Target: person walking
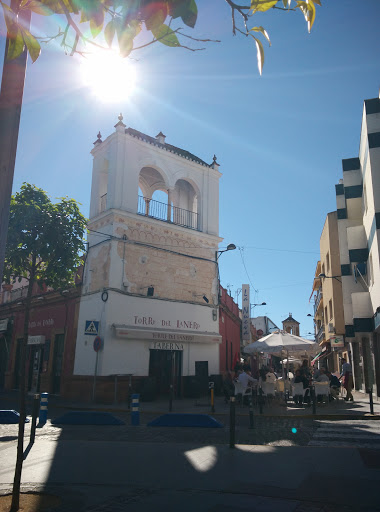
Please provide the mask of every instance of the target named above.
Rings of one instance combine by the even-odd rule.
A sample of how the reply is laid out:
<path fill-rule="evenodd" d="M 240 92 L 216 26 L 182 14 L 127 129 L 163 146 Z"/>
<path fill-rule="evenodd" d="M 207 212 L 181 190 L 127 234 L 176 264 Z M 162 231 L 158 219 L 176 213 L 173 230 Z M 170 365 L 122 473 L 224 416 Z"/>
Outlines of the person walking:
<path fill-rule="evenodd" d="M 345 358 L 341 359 L 342 366 L 342 370 L 340 379 L 344 378 L 343 379 L 343 385 L 347 392 L 347 396 L 343 399 L 346 401 L 353 401 L 354 399 L 352 393 L 353 385 L 353 381 L 352 368 L 351 364 L 347 362 Z"/>

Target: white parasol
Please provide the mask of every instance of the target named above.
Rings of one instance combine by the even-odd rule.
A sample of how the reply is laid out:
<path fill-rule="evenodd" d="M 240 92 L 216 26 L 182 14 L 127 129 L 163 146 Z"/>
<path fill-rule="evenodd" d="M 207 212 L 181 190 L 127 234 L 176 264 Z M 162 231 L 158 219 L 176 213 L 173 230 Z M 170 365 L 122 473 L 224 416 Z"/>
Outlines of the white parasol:
<path fill-rule="evenodd" d="M 259 352 L 268 353 L 272 355 L 281 356 L 285 353 L 300 357 L 303 355 L 310 355 L 316 353 L 319 347 L 318 343 L 301 337 L 290 334 L 284 331 L 276 331 L 244 347 L 244 352 L 248 354 L 258 353 Z"/>

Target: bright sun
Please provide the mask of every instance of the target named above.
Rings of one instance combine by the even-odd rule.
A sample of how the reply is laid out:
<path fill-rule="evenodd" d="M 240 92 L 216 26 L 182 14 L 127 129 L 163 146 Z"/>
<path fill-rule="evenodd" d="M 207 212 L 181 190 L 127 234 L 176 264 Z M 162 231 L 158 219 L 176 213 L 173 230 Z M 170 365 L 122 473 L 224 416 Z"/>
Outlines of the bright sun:
<path fill-rule="evenodd" d="M 116 53 L 110 51 L 90 55 L 81 59 L 81 70 L 84 84 L 91 89 L 98 98 L 105 102 L 119 102 L 128 98 L 134 89 L 135 83 L 135 70 L 130 61 L 122 58 Z"/>

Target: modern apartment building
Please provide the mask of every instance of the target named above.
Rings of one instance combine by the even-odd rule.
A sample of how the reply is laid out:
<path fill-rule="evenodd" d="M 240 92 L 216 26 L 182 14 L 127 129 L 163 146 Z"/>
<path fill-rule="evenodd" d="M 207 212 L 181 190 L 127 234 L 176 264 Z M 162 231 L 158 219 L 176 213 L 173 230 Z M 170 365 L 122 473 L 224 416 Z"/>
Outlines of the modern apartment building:
<path fill-rule="evenodd" d="M 345 330 L 345 340 L 349 345 L 356 390 L 365 391 L 373 387 L 379 397 L 380 393 L 380 263 L 379 259 L 380 245 L 380 98 L 375 98 L 364 101 L 359 151 L 359 156 L 343 160 L 343 178 L 336 186 L 337 215 L 341 272 Z"/>
<path fill-rule="evenodd" d="M 320 352 L 314 362 L 319 361 L 318 365 L 326 367 L 332 372 L 339 371 L 339 358 L 345 350 L 344 340 L 345 330 L 343 307 L 343 303 L 339 246 L 337 212 L 332 212 L 327 214 L 325 222 L 320 239 L 320 260 L 317 265 L 313 282 L 315 339 L 320 344 Z"/>

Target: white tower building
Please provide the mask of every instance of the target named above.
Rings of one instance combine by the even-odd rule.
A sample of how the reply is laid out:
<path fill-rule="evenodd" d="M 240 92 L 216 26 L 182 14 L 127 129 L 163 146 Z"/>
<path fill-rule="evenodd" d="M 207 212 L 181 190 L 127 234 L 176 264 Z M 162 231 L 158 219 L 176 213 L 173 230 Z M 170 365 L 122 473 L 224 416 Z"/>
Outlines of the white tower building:
<path fill-rule="evenodd" d="M 115 375 L 133 375 L 133 388 L 145 392 L 149 386 L 152 394 L 168 392 L 171 383 L 178 394 L 184 390 L 184 377 L 200 373 L 217 374 L 219 366 L 218 345 L 221 341 L 218 326 L 218 276 L 216 260 L 219 239 L 219 180 L 221 176 L 215 156 L 212 163 L 208 164 L 187 151 L 166 143 L 165 135 L 161 132 L 154 138 L 125 126 L 121 114 L 114 132 L 103 141 L 99 133 L 93 149 L 93 168 L 87 256 L 79 316 L 73 382 L 71 394 L 91 398 L 95 369 L 97 365 L 96 397 L 103 400 L 113 399 Z M 96 329 L 102 340 L 103 348 L 96 354 L 93 344 Z M 85 327 L 94 322 L 88 335 Z M 119 386 L 123 386 L 123 377 L 119 377 Z"/>

